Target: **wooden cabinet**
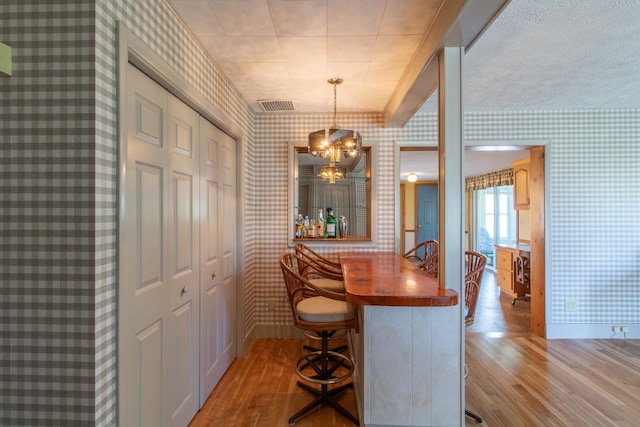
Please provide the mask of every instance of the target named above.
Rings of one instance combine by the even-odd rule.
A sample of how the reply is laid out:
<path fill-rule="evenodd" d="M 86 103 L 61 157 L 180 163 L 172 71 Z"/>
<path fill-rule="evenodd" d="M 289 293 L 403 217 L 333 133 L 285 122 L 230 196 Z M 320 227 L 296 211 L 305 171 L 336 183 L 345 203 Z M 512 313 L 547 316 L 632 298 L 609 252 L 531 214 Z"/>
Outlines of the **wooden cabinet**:
<path fill-rule="evenodd" d="M 530 179 L 529 158 L 521 160 L 512 163 L 514 178 L 514 210 L 526 210 L 530 209 L 530 190 L 529 181 Z"/>
<path fill-rule="evenodd" d="M 523 248 L 524 245 L 511 246 L 495 245 L 496 251 L 496 282 L 502 292 L 512 297 L 523 297 L 528 292 L 524 283 L 520 283 L 516 279 L 515 265 L 517 258 L 521 256 L 526 258 L 530 257 L 529 247 Z"/>
<path fill-rule="evenodd" d="M 501 290 L 509 294 L 513 294 L 514 289 L 513 252 L 509 249 L 500 246 L 496 246 L 496 281 Z"/>

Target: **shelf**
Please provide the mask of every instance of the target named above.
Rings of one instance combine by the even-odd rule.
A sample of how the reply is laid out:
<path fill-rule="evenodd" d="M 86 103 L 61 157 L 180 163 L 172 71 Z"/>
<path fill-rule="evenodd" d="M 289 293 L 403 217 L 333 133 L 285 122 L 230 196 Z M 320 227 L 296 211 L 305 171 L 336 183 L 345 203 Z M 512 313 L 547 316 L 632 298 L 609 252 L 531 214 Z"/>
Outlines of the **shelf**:
<path fill-rule="evenodd" d="M 341 182 L 366 182 L 370 180 L 370 178 L 363 176 L 356 176 L 352 177 L 348 175 L 346 178 L 336 179 L 336 183 L 338 184 Z M 326 179 L 311 175 L 306 176 L 300 176 L 295 179 L 299 182 L 328 182 L 328 180 Z"/>

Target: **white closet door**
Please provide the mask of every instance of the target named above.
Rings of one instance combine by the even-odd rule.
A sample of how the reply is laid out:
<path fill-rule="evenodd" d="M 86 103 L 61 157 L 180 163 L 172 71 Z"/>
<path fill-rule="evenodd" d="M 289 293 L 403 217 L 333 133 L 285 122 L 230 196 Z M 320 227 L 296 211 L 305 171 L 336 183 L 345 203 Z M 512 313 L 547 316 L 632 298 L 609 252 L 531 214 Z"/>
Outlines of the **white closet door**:
<path fill-rule="evenodd" d="M 119 362 L 120 424 L 131 426 L 161 426 L 163 419 L 163 387 L 165 380 L 164 374 L 168 347 L 166 314 L 171 279 L 166 261 L 169 254 L 167 243 L 166 202 L 169 176 L 169 159 L 166 148 L 167 95 L 165 90 L 129 65 L 127 72 L 128 86 L 126 108 L 128 112 L 126 130 L 127 139 L 121 181 L 123 187 L 124 203 L 121 207 L 120 237 L 119 338 Z"/>
<path fill-rule="evenodd" d="M 127 70 L 126 121 L 126 146 L 122 149 L 120 229 L 119 346 L 119 386 L 120 426 L 186 426 L 198 410 L 199 300 L 199 262 L 198 145 L 199 117 L 195 113 L 130 64 Z"/>
<path fill-rule="evenodd" d="M 167 378 L 165 398 L 165 425 L 176 427 L 187 426 L 199 408 L 199 253 L 199 177 L 198 173 L 199 137 L 199 114 L 171 94 L 169 98 L 168 119 L 168 147 L 171 163 L 171 177 L 167 204 L 169 208 L 168 217 L 170 221 L 168 230 L 169 256 L 167 260 L 171 276 L 169 299 L 170 309 L 167 326 L 170 348 L 167 357 Z"/>
<path fill-rule="evenodd" d="M 235 142 L 229 137 L 210 123 L 201 118 L 200 143 L 201 239 L 201 279 L 200 283 L 201 325 L 200 368 L 201 372 L 200 403 L 202 405 L 236 356 L 235 269 L 235 213 Z"/>

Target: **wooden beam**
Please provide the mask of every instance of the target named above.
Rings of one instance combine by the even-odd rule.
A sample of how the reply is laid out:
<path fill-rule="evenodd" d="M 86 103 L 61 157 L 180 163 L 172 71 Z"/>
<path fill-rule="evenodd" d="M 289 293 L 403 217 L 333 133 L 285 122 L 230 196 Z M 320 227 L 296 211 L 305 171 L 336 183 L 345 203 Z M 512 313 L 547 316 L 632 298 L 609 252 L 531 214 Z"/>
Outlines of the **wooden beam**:
<path fill-rule="evenodd" d="M 508 0 L 444 0 L 421 44 L 397 86 L 384 111 L 384 127 L 403 127 L 413 116 L 437 88 L 438 74 L 437 52 L 447 46 L 462 46 L 467 50 L 496 17 L 508 2 Z"/>

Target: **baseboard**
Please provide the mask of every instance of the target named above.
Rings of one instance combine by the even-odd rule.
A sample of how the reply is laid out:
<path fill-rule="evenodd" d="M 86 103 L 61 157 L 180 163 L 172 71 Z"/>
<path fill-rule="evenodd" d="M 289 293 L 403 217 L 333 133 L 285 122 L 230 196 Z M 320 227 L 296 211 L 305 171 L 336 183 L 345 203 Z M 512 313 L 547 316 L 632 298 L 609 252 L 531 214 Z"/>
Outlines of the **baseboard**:
<path fill-rule="evenodd" d="M 640 339 L 640 324 L 627 324 L 623 322 L 613 322 L 609 324 L 546 324 L 546 338 L 549 339 Z M 612 326 L 623 326 L 627 328 L 627 332 L 623 333 L 618 330 L 614 332 Z"/>

